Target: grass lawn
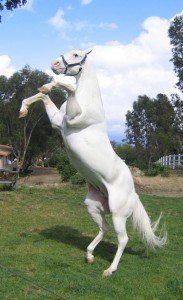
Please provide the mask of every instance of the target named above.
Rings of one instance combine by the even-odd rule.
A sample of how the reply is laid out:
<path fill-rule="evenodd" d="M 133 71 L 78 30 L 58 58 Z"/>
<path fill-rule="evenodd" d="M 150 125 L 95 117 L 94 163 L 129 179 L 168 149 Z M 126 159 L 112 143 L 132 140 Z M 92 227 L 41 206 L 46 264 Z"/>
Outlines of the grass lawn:
<path fill-rule="evenodd" d="M 163 211 L 163 220 L 166 224 L 168 232 L 168 245 L 163 249 L 154 252 L 148 253 L 132 228 L 130 219 L 127 225 L 128 229 L 129 241 L 123 257 L 119 265 L 118 271 L 108 278 L 102 278 L 102 272 L 110 265 L 116 250 L 116 237 L 112 229 L 95 251 L 95 261 L 93 265 L 86 265 L 85 260 L 86 247 L 97 233 L 98 229 L 89 216 L 83 202 L 86 191 L 86 187 L 81 188 L 69 186 L 62 188 L 20 188 L 13 192 L 0 190 L 0 300 L 45 299 L 67 299 L 108 300 L 114 299 L 125 300 L 162 299 L 166 300 L 183 299 L 183 199 L 148 196 L 142 195 L 141 199 L 152 220 L 157 218 L 161 210 Z"/>

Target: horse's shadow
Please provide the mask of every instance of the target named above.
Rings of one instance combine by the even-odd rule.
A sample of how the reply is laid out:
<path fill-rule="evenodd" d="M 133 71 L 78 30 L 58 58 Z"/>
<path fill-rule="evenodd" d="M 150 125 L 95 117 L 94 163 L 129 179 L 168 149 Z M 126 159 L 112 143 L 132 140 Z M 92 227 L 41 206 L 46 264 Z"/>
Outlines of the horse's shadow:
<path fill-rule="evenodd" d="M 71 227 L 62 225 L 44 229 L 40 231 L 39 232 L 40 235 L 47 239 L 49 239 L 59 242 L 57 243 L 62 243 L 67 244 L 82 250 L 82 251 L 86 251 L 87 246 L 90 244 L 94 237 L 90 236 L 87 236 L 76 229 L 74 229 Z M 101 242 L 98 246 L 95 251 L 96 255 L 101 257 L 110 262 L 112 261 L 116 252 L 117 248 L 117 244 L 111 243 L 107 241 L 101 241 Z M 124 252 L 133 255 L 143 255 L 144 253 L 144 248 L 138 249 L 134 249 L 130 247 L 126 247 Z"/>

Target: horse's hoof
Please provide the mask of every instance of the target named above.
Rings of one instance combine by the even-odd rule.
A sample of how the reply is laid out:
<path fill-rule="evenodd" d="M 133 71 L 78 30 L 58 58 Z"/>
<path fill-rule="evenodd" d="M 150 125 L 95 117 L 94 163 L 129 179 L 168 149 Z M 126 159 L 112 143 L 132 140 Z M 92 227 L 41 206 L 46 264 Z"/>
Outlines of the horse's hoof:
<path fill-rule="evenodd" d="M 88 264 L 92 264 L 94 261 L 94 256 L 93 256 L 86 258 L 87 265 Z"/>
<path fill-rule="evenodd" d="M 103 272 L 103 277 L 108 277 L 112 275 L 112 271 L 111 271 L 108 269 Z"/>
<path fill-rule="evenodd" d="M 19 112 L 19 118 L 23 118 L 27 115 L 28 111 L 29 110 L 25 109 L 24 110 Z"/>
<path fill-rule="evenodd" d="M 39 91 L 44 94 L 46 94 L 50 91 L 49 90 L 46 86 L 40 86 L 42 87 L 38 88 L 38 92 Z"/>

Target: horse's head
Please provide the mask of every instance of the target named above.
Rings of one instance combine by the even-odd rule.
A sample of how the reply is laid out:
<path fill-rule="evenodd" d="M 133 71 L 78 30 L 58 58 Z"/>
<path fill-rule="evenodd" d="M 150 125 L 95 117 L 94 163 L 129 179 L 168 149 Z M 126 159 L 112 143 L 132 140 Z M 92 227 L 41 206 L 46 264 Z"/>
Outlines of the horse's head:
<path fill-rule="evenodd" d="M 93 50 L 87 51 L 78 50 L 74 50 L 64 55 L 62 55 L 54 61 L 52 62 L 51 67 L 54 73 L 58 75 L 60 74 L 64 74 L 68 76 L 75 76 L 79 74 L 81 72 L 83 64 L 84 64 L 88 54 Z"/>

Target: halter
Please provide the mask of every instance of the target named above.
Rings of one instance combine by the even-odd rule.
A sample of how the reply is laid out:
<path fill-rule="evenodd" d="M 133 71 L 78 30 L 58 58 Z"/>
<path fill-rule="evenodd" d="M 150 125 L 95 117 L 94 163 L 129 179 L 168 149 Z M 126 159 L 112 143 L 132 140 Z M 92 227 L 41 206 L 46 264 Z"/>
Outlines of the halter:
<path fill-rule="evenodd" d="M 65 68 L 64 72 L 63 74 L 67 76 L 75 76 L 79 74 L 81 72 L 82 68 L 83 67 L 81 67 L 84 62 L 85 62 L 87 55 L 85 55 L 83 59 L 79 62 L 77 63 L 73 63 L 71 64 L 67 63 L 67 62 L 64 57 L 64 55 L 61 55 Z M 78 65 L 80 66 L 79 71 L 75 74 L 70 74 L 66 73 L 68 69 L 68 68 L 76 66 Z"/>

